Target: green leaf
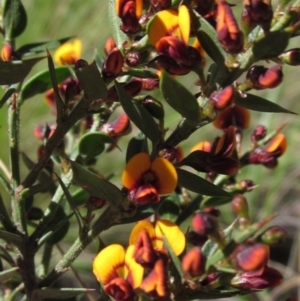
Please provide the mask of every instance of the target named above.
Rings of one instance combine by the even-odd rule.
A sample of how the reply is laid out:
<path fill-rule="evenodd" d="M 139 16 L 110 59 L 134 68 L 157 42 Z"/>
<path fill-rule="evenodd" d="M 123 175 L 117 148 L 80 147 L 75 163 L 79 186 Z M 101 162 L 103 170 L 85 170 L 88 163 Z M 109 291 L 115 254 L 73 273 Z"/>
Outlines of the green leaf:
<path fill-rule="evenodd" d="M 69 162 L 73 171 L 73 182 L 89 193 L 92 196 L 96 197 L 105 201 L 117 207 L 123 200 L 123 196 L 120 190 L 114 185 L 108 181 L 85 169 L 80 165 L 70 160 Z"/>
<path fill-rule="evenodd" d="M 16 267 L 6 270 L 0 272 L 0 283 L 2 283 L 6 281 L 10 278 L 17 272 L 19 268 L 17 267 Z"/>
<path fill-rule="evenodd" d="M 22 101 L 23 101 L 38 94 L 43 93 L 52 88 L 52 84 L 49 70 L 45 70 L 30 78 L 27 82 L 25 82 L 21 91 L 21 97 Z M 57 82 L 61 83 L 71 75 L 69 67 L 61 66 L 55 68 L 55 72 L 57 80 Z"/>
<path fill-rule="evenodd" d="M 64 110 L 64 102 L 60 95 L 58 87 L 58 82 L 56 76 L 55 68 L 52 57 L 49 51 L 47 49 L 47 56 L 49 72 L 53 90 L 54 92 L 56 104 L 57 118 L 57 120 L 59 120 Z"/>
<path fill-rule="evenodd" d="M 148 153 L 148 149 L 147 140 L 144 134 L 140 132 L 139 134 L 132 138 L 129 142 L 127 147 L 126 158 L 126 162 L 128 162 L 132 157 L 141 152 L 145 152 Z"/>
<path fill-rule="evenodd" d="M 198 210 L 202 201 L 203 197 L 201 195 L 197 195 L 192 202 L 187 205 L 178 217 L 176 221 L 177 226 L 178 225 L 181 225 L 184 221 L 192 216 L 196 210 Z"/>
<path fill-rule="evenodd" d="M 51 204 L 50 213 L 51 216 L 47 222 L 49 221 L 45 232 L 46 232 L 41 238 L 40 236 L 38 242 L 39 248 L 43 243 L 47 242 L 47 244 L 52 245 L 53 245 L 59 242 L 65 237 L 69 230 L 70 225 L 70 221 L 69 220 L 70 216 L 67 216 L 62 206 L 58 204 L 52 202 Z"/>
<path fill-rule="evenodd" d="M 74 201 L 77 207 L 84 205 L 87 201 L 90 196 L 91 195 L 84 190 L 82 189 L 78 189 L 72 193 L 72 198 Z"/>
<path fill-rule="evenodd" d="M 200 109 L 196 99 L 192 93 L 186 88 L 165 71 L 163 71 L 161 76 L 160 83 L 160 89 L 167 103 L 183 117 L 187 119 L 190 124 L 195 124 L 198 122 Z"/>
<path fill-rule="evenodd" d="M 27 24 L 27 17 L 26 12 L 22 3 L 20 0 L 6 0 L 4 4 L 3 13 L 3 25 L 5 33 L 5 40 L 10 42 L 15 38 L 21 34 L 25 29 Z"/>
<path fill-rule="evenodd" d="M 76 75 L 78 78 L 84 92 L 85 96 L 85 98 L 89 101 L 97 100 L 102 99 L 106 97 L 108 92 L 107 88 L 104 82 L 101 74 L 99 70 L 95 61 L 94 60 L 91 64 L 83 68 L 78 68 L 80 69 L 75 70 Z"/>
<path fill-rule="evenodd" d="M 203 195 L 214 196 L 219 196 L 231 198 L 232 196 L 228 193 L 222 189 L 208 181 L 194 174 L 182 169 L 178 168 L 177 167 L 178 180 L 179 184 L 186 188 L 187 189 L 192 191 Z"/>
<path fill-rule="evenodd" d="M 173 193 L 166 197 L 161 200 L 161 205 L 159 208 L 158 213 L 161 219 L 165 219 L 174 222 L 176 221 L 179 215 L 180 211 L 180 205 L 179 198 L 177 194 L 178 193 L 173 192 Z"/>
<path fill-rule="evenodd" d="M 286 48 L 288 44 L 290 36 L 290 33 L 285 31 L 275 31 L 271 32 L 271 31 L 261 36 L 255 41 L 254 42 L 252 48 L 253 54 L 256 61 L 262 59 L 270 59 L 276 57 L 282 53 Z"/>
<path fill-rule="evenodd" d="M 15 91 L 16 93 L 16 89 L 14 87 L 10 87 L 5 93 L 1 99 L 0 102 L 0 108 L 4 107 L 3 106 L 7 101 L 14 93 Z"/>
<path fill-rule="evenodd" d="M 201 208 L 209 207 L 211 206 L 215 207 L 230 203 L 232 199 L 227 197 L 208 197 L 210 198 L 205 198 L 201 204 Z"/>
<path fill-rule="evenodd" d="M 190 14 L 193 28 L 197 38 L 205 51 L 210 58 L 221 68 L 225 69 L 225 62 L 227 54 L 221 47 L 217 37 L 217 33 L 210 23 L 209 23 L 200 15 L 196 14 L 194 10 L 190 9 Z"/>
<path fill-rule="evenodd" d="M 133 123 L 140 129 L 142 133 L 144 133 L 146 137 L 150 139 L 154 146 L 159 142 L 161 134 L 159 129 L 156 123 L 148 111 L 144 108 L 137 102 L 132 100 L 130 96 L 126 93 L 123 87 L 115 80 L 115 85 L 117 90 L 120 101 L 125 112 Z"/>
<path fill-rule="evenodd" d="M 181 262 L 179 258 L 177 257 L 168 241 L 162 232 L 162 235 L 163 243 L 169 255 L 176 270 L 178 274 L 181 279 L 184 277 L 184 273 L 181 266 Z"/>
<path fill-rule="evenodd" d="M 24 80 L 25 78 L 29 73 L 34 65 L 44 58 L 44 57 L 40 58 L 36 58 L 28 60 L 8 62 L 0 61 L 0 85 L 10 85 L 18 83 Z"/>
<path fill-rule="evenodd" d="M 92 292 L 96 290 L 92 289 L 84 288 L 58 288 L 60 289 L 52 288 L 43 288 L 41 289 L 36 289 L 33 293 L 33 301 L 37 301 L 47 299 L 55 299 L 62 300 L 71 298 L 88 292 Z"/>
<path fill-rule="evenodd" d="M 6 242 L 10 242 L 16 245 L 17 246 L 21 245 L 22 239 L 20 236 L 6 231 L 0 230 L 0 238 L 6 241 Z"/>
<path fill-rule="evenodd" d="M 88 133 L 82 136 L 79 142 L 78 148 L 79 150 L 80 155 L 86 160 L 88 160 L 95 157 L 99 155 L 103 152 L 105 147 L 105 143 L 115 144 L 114 140 L 109 136 L 105 134 L 94 132 L 90 133 Z"/>
<path fill-rule="evenodd" d="M 108 9 L 108 16 L 110 31 L 113 38 L 118 48 L 121 49 L 123 48 L 123 43 L 128 39 L 124 32 L 120 29 L 121 20 L 116 14 L 116 0 L 109 0 Z"/>
<path fill-rule="evenodd" d="M 144 78 L 148 78 L 157 79 L 159 78 L 157 74 L 149 70 L 143 69 L 133 68 L 129 68 L 131 69 L 127 70 L 125 74 L 127 74 L 135 77 Z"/>
<path fill-rule="evenodd" d="M 26 44 L 22 46 L 15 51 L 21 56 L 35 54 L 39 53 L 44 52 L 48 49 L 49 50 L 53 50 L 55 49 L 66 42 L 73 37 L 66 37 L 68 38 L 64 38 L 54 41 L 40 42 L 36 43 Z"/>
<path fill-rule="evenodd" d="M 60 185 L 69 204 L 73 212 L 74 213 L 77 220 L 78 225 L 80 230 L 82 229 L 84 222 L 82 217 L 78 209 L 77 208 L 75 203 L 68 189 L 65 185 L 64 183 L 58 175 L 56 173 L 56 176 Z"/>
<path fill-rule="evenodd" d="M 255 95 L 247 93 L 247 96 L 244 98 L 238 95 L 236 97 L 235 103 L 248 109 L 261 112 L 280 113 L 282 113 L 297 114 L 293 112 L 282 107 L 277 104 Z"/>

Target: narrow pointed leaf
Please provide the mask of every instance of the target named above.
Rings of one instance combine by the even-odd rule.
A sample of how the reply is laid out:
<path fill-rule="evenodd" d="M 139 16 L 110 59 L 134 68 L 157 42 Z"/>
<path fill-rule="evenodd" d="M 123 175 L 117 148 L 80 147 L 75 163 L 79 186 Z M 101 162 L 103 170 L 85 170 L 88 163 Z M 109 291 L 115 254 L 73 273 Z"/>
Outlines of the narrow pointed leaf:
<path fill-rule="evenodd" d="M 251 94 L 247 93 L 247 97 L 243 98 L 239 96 L 236 97 L 235 103 L 248 109 L 261 112 L 280 113 L 282 113 L 297 114 L 293 112 L 282 107 L 277 104 L 258 96 Z"/>
<path fill-rule="evenodd" d="M 16 267 L 6 270 L 0 272 L 0 283 L 3 283 L 4 282 L 10 278 L 17 272 L 19 268 L 17 267 Z"/>
<path fill-rule="evenodd" d="M 176 221 L 179 215 L 180 211 L 180 204 L 179 197 L 176 192 L 175 194 L 173 191 L 173 193 L 166 197 L 161 200 L 161 205 L 159 208 L 158 213 L 161 219 L 165 219 L 174 222 Z"/>
<path fill-rule="evenodd" d="M 185 207 L 178 217 L 176 221 L 177 226 L 178 225 L 181 225 L 184 221 L 191 217 L 200 207 L 203 197 L 201 195 L 197 195 L 194 200 Z"/>
<path fill-rule="evenodd" d="M 6 0 L 4 5 L 3 14 L 3 25 L 5 33 L 5 38 L 7 41 L 11 41 L 15 38 L 21 34 L 22 34 L 26 27 L 27 23 L 27 17 L 26 12 L 22 3 L 21 0 Z"/>
<path fill-rule="evenodd" d="M 211 206 L 215 207 L 230 203 L 231 201 L 231 199 L 227 197 L 211 197 L 209 198 L 205 198 L 201 204 L 201 208 L 209 207 Z"/>
<path fill-rule="evenodd" d="M 121 20 L 116 14 L 116 1 L 118 0 L 109 0 L 108 9 L 108 16 L 110 31 L 115 42 L 118 48 L 121 49 L 123 45 L 124 42 L 128 39 L 124 32 L 120 29 Z"/>
<path fill-rule="evenodd" d="M 227 197 L 231 198 L 232 196 L 228 193 L 222 189 L 208 181 L 194 174 L 182 169 L 178 168 L 177 167 L 178 180 L 179 184 L 186 188 L 187 189 L 192 191 L 203 195 L 214 196 L 218 196 Z"/>
<path fill-rule="evenodd" d="M 0 108 L 4 107 L 3 106 L 14 93 L 16 90 L 15 88 L 11 87 L 5 92 L 5 93 L 0 101 Z"/>
<path fill-rule="evenodd" d="M 260 38 L 253 43 L 252 51 L 256 61 L 262 59 L 269 59 L 274 58 L 281 54 L 286 48 L 288 44 L 290 36 L 290 33 L 285 31 L 275 31 L 271 32 L 271 31 L 264 35 L 260 36 Z"/>
<path fill-rule="evenodd" d="M 177 257 L 168 241 L 164 235 L 162 234 L 163 243 L 173 263 L 175 268 L 181 279 L 184 277 L 184 273 L 181 266 L 181 262 L 179 258 Z"/>
<path fill-rule="evenodd" d="M 16 245 L 17 246 L 21 245 L 22 239 L 20 236 L 6 231 L 0 230 L 0 238 L 4 240 L 5 241 L 10 242 Z"/>
<path fill-rule="evenodd" d="M 61 187 L 70 206 L 76 217 L 79 228 L 80 229 L 82 229 L 83 223 L 83 219 L 73 200 L 71 195 L 68 189 L 65 185 L 61 178 L 56 174 L 56 176 Z"/>
<path fill-rule="evenodd" d="M 54 65 L 52 57 L 48 50 L 47 51 L 47 55 L 48 65 L 50 77 L 52 83 L 52 87 L 55 95 L 56 105 L 57 117 L 57 119 L 58 121 L 63 111 L 64 106 L 64 102 L 60 95 L 58 87 L 58 83 L 57 79 Z"/>
<path fill-rule="evenodd" d="M 224 69 L 225 67 L 224 63 L 226 59 L 227 54 L 222 48 L 218 40 L 216 31 L 202 16 L 198 15 L 191 9 L 190 12 L 192 24 L 197 38 L 203 48 L 207 54 L 219 67 Z"/>
<path fill-rule="evenodd" d="M 105 143 L 115 144 L 115 142 L 110 136 L 103 134 L 95 132 L 91 132 L 93 133 L 88 133 L 81 137 L 81 138 L 78 145 L 78 149 L 81 156 L 86 160 L 93 158 L 99 155 L 104 151 L 105 147 Z"/>
<path fill-rule="evenodd" d="M 120 190 L 114 185 L 108 181 L 85 169 L 80 165 L 70 160 L 69 162 L 73 171 L 73 182 L 79 186 L 93 196 L 103 200 L 117 207 L 123 200 L 123 196 Z"/>
<path fill-rule="evenodd" d="M 41 42 L 37 43 L 26 44 L 22 46 L 16 50 L 17 53 L 22 56 L 25 55 L 35 54 L 43 52 L 46 52 L 46 49 L 50 50 L 54 50 L 55 49 L 66 42 L 73 37 L 66 37 L 68 38 L 64 38 L 54 41 Z"/>
<path fill-rule="evenodd" d="M 37 74 L 32 77 L 26 82 L 25 82 L 21 91 L 21 97 L 22 101 L 23 101 L 38 94 L 43 93 L 52 88 L 52 84 L 49 70 L 45 70 Z M 69 67 L 61 66 L 55 68 L 56 78 L 57 78 L 57 82 L 60 83 L 67 79 L 71 75 Z"/>
<path fill-rule="evenodd" d="M 92 292 L 96 290 L 92 289 L 84 288 L 58 288 L 60 289 L 52 288 L 41 288 L 43 289 L 38 289 L 33 292 L 33 301 L 35 301 L 47 299 L 56 299 L 60 300 L 69 299 L 88 292 Z"/>
<path fill-rule="evenodd" d="M 142 133 L 144 133 L 146 137 L 150 139 L 154 146 L 159 142 L 161 133 L 156 123 L 153 118 L 148 111 L 137 102 L 132 100 L 130 96 L 126 93 L 123 87 L 115 80 L 115 85 L 118 93 L 119 99 L 125 112 L 134 124 L 140 129 Z"/>
<path fill-rule="evenodd" d="M 86 67 L 75 70 L 76 75 L 78 78 L 84 92 L 85 96 L 85 98 L 89 101 L 97 100 L 105 98 L 107 95 L 107 88 L 104 82 L 101 74 L 99 70 L 95 61 L 94 60 L 91 64 Z"/>
<path fill-rule="evenodd" d="M 127 162 L 134 156 L 139 153 L 144 152 L 148 153 L 148 149 L 147 140 L 144 134 L 140 132 L 139 134 L 132 138 L 129 142 L 127 147 L 126 158 L 126 162 Z"/>
<path fill-rule="evenodd" d="M 9 62 L 0 61 L 0 85 L 10 85 L 18 83 L 24 80 L 25 78 L 29 73 L 34 65 L 44 58 L 44 57 L 40 58 L 36 58 L 28 60 L 21 61 Z"/>
<path fill-rule="evenodd" d="M 171 107 L 185 118 L 187 119 L 190 124 L 195 124 L 198 122 L 200 109 L 197 101 L 193 94 L 186 88 L 178 82 L 170 75 L 167 72 L 163 71 L 161 76 L 160 83 L 160 89 L 166 101 Z"/>

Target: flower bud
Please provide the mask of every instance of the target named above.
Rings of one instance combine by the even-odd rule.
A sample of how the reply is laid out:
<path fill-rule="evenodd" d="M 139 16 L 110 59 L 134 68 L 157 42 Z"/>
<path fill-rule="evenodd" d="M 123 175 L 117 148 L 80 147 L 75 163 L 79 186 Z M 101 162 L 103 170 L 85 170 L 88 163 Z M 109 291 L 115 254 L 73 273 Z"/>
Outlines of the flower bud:
<path fill-rule="evenodd" d="M 250 180 L 242 180 L 242 181 L 232 184 L 226 185 L 226 191 L 228 191 L 230 193 L 239 193 L 243 194 L 243 193 L 251 191 L 256 187 L 254 182 Z"/>
<path fill-rule="evenodd" d="M 273 12 L 271 4 L 269 0 L 244 0 L 244 9 L 242 15 L 242 23 L 248 25 L 249 29 L 253 29 L 255 26 L 260 25 L 264 31 L 269 31 L 271 24 L 271 23 L 273 16 Z"/>
<path fill-rule="evenodd" d="M 218 39 L 222 46 L 225 51 L 232 54 L 236 54 L 242 51 L 243 47 L 244 39 L 243 33 L 239 29 L 230 7 L 225 1 L 219 1 L 217 9 L 217 25 L 216 27 Z"/>
<path fill-rule="evenodd" d="M 128 66 L 133 67 L 139 64 L 140 59 L 140 55 L 139 52 L 135 51 L 131 51 L 127 53 L 125 57 L 125 62 Z"/>
<path fill-rule="evenodd" d="M 141 5 L 139 4 L 143 1 L 138 0 L 134 1 L 129 0 L 121 1 L 121 0 L 116 2 L 116 4 L 121 3 L 119 11 L 117 12 L 122 21 L 120 28 L 124 33 L 129 34 L 134 34 L 138 32 L 141 28 L 140 23 L 139 25 L 139 20 L 142 9 Z"/>
<path fill-rule="evenodd" d="M 249 212 L 248 205 L 246 198 L 242 195 L 240 194 L 236 194 L 238 195 L 235 195 L 231 202 L 232 208 L 235 214 L 238 216 L 241 230 L 245 229 L 248 225 L 250 222 Z"/>
<path fill-rule="evenodd" d="M 174 75 L 183 75 L 188 74 L 191 70 L 191 68 L 179 65 L 174 59 L 165 55 L 159 55 L 154 61 L 157 66 L 158 69 L 162 69 L 166 70 L 169 74 Z"/>
<path fill-rule="evenodd" d="M 253 87 L 251 88 L 258 89 L 274 88 L 276 87 L 282 82 L 283 76 L 282 70 L 282 66 L 278 65 L 276 65 L 270 68 L 266 68 L 262 66 L 254 65 L 249 70 L 246 76 L 246 79 L 248 83 Z"/>
<path fill-rule="evenodd" d="M 219 234 L 219 227 L 218 222 L 215 216 L 212 216 L 211 214 L 204 212 L 199 212 L 194 215 L 194 216 L 192 220 L 192 227 L 196 233 L 200 234 L 201 235 L 209 235 L 218 236 Z"/>
<path fill-rule="evenodd" d="M 269 257 L 269 247 L 264 244 L 241 244 L 234 250 L 233 255 L 233 261 L 237 268 L 245 272 L 249 272 L 254 273 L 261 274 L 264 268 L 267 264 Z"/>
<path fill-rule="evenodd" d="M 274 287 L 278 285 L 283 282 L 283 277 L 280 272 L 274 269 L 269 267 L 265 267 L 263 271 L 260 275 L 248 273 L 240 274 L 237 275 L 231 279 L 230 284 L 232 286 L 241 289 L 249 290 L 250 289 L 264 289 Z"/>
<path fill-rule="evenodd" d="M 218 91 L 216 91 L 211 94 L 209 99 L 213 102 L 213 105 L 215 109 L 220 111 L 224 109 L 230 105 L 234 100 L 234 89 L 232 86 L 228 86 L 223 89 Z"/>
<path fill-rule="evenodd" d="M 283 243 L 287 237 L 287 232 L 282 228 L 278 226 L 273 226 L 269 228 L 260 236 L 260 241 L 264 243 L 265 244 L 272 246 L 275 246 Z"/>
<path fill-rule="evenodd" d="M 208 239 L 206 235 L 201 235 L 197 233 L 194 231 L 189 231 L 187 234 L 187 241 L 191 244 L 195 246 L 199 246 L 200 247 L 204 245 L 204 244 L 207 240 Z"/>
<path fill-rule="evenodd" d="M 147 95 L 142 101 L 142 106 L 155 118 L 159 120 L 163 120 L 164 116 L 164 108 L 161 102 L 149 95 Z"/>
<path fill-rule="evenodd" d="M 185 254 L 183 258 L 181 263 L 184 273 L 189 275 L 192 277 L 198 277 L 204 274 L 205 270 L 206 258 L 199 247 L 194 247 Z"/>
<path fill-rule="evenodd" d="M 119 76 L 122 71 L 122 68 L 124 63 L 124 59 L 122 55 L 122 54 L 118 48 L 114 48 L 109 54 L 107 58 L 104 62 L 103 64 L 102 73 L 104 77 L 113 79 L 114 78 L 118 76 Z"/>
<path fill-rule="evenodd" d="M 159 79 L 153 78 L 147 78 L 143 79 L 142 83 L 142 89 L 147 91 L 151 91 L 159 87 Z"/>
<path fill-rule="evenodd" d="M 284 52 L 278 57 L 283 63 L 293 66 L 299 66 L 300 64 L 300 48 L 294 48 L 289 50 L 288 50 Z"/>
<path fill-rule="evenodd" d="M 255 143 L 263 139 L 266 135 L 267 131 L 266 127 L 262 125 L 258 125 L 253 132 L 251 136 L 251 139 L 253 143 Z"/>
<path fill-rule="evenodd" d="M 74 67 L 75 70 L 79 70 L 78 69 L 87 67 L 89 65 L 87 61 L 83 59 L 80 59 L 76 61 Z"/>
<path fill-rule="evenodd" d="M 11 44 L 5 44 L 2 49 L 1 52 L 1 57 L 2 61 L 12 61 L 13 53 L 13 48 Z"/>

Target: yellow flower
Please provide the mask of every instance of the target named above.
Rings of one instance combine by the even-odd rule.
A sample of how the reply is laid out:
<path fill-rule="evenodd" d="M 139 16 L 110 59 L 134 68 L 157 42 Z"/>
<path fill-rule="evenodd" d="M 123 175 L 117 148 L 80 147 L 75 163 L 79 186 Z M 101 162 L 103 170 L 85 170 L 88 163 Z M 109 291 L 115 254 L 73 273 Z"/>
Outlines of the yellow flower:
<path fill-rule="evenodd" d="M 159 194 L 169 194 L 175 190 L 177 183 L 177 174 L 173 165 L 166 158 L 158 157 L 151 161 L 150 156 L 146 153 L 139 153 L 129 160 L 122 175 L 122 182 L 123 186 L 130 190 L 132 201 L 140 204 L 144 204 L 152 202 L 156 202 L 160 201 Z"/>
<path fill-rule="evenodd" d="M 82 43 L 80 39 L 76 39 L 72 42 L 69 42 L 65 43 L 59 47 L 57 49 L 54 54 L 54 60 L 57 64 L 62 65 L 71 65 L 75 64 L 78 59 L 80 59 L 81 54 L 82 50 Z"/>

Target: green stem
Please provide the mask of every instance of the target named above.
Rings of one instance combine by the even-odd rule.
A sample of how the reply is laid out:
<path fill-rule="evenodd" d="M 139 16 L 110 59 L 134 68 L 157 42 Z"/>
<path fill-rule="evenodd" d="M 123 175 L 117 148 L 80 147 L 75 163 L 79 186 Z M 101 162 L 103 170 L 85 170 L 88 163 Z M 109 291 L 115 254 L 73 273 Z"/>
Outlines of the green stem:
<path fill-rule="evenodd" d="M 92 227 L 85 237 L 81 236 L 77 239 L 66 253 L 62 259 L 50 273 L 46 278 L 39 283 L 39 287 L 45 287 L 49 286 L 53 283 L 64 273 L 68 270 L 70 266 L 74 261 L 91 242 L 104 230 L 108 229 L 113 225 L 118 223 L 121 217 L 121 213 L 119 208 L 114 208 L 116 207 L 109 206 L 106 210 L 96 221 L 92 226 Z"/>
<path fill-rule="evenodd" d="M 11 185 L 13 193 L 11 196 L 13 218 L 15 225 L 19 232 L 27 235 L 27 231 L 25 215 L 24 202 L 17 198 L 14 192 L 20 184 L 20 177 L 19 154 L 19 137 L 20 109 L 19 104 L 17 100 L 17 94 L 14 93 L 12 96 L 11 101 L 8 112 L 9 136 L 10 154 L 11 176 Z"/>

